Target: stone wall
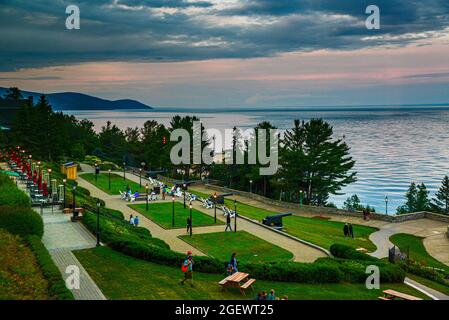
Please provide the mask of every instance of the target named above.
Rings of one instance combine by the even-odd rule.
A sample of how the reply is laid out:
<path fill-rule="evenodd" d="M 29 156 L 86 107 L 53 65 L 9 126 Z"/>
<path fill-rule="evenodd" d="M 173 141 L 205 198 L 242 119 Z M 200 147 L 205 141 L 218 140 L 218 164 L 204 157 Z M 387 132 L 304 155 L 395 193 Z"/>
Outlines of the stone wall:
<path fill-rule="evenodd" d="M 336 215 L 363 218 L 363 213 L 359 211 L 351 212 L 346 210 L 333 208 L 302 205 L 294 203 L 285 202 L 264 197 L 257 194 L 247 192 L 213 185 L 207 184 L 208 189 L 222 193 L 231 193 L 253 199 L 269 205 L 278 206 L 287 210 L 290 209 L 294 209 L 299 213 L 303 212 L 304 213 L 321 215 L 325 214 L 332 215 Z M 449 216 L 428 212 L 418 212 L 414 213 L 401 215 L 390 215 L 375 213 L 371 213 L 371 219 L 385 221 L 394 223 L 397 222 L 401 222 L 426 218 L 449 223 Z"/>

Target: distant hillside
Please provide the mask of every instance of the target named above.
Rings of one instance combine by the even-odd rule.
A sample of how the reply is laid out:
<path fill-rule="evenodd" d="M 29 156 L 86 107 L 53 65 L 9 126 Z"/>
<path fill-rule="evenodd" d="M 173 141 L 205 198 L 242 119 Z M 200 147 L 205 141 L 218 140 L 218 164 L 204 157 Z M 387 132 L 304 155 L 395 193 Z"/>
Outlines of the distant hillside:
<path fill-rule="evenodd" d="M 131 99 L 124 99 L 112 101 L 84 94 L 72 92 L 64 92 L 62 93 L 55 93 L 45 94 L 54 110 L 105 110 L 128 109 L 126 110 L 135 109 L 153 109 L 152 107 Z M 27 91 L 22 91 L 24 98 L 26 98 L 31 95 L 36 103 L 42 93 L 31 92 Z M 0 96 L 3 96 L 7 89 L 0 87 Z"/>

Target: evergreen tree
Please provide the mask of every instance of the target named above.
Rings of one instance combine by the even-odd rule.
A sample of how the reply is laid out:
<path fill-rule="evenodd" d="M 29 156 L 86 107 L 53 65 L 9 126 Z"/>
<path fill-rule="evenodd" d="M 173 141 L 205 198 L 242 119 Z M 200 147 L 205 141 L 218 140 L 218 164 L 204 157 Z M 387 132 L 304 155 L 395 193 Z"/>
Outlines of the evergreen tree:
<path fill-rule="evenodd" d="M 23 99 L 23 97 L 22 93 L 19 88 L 15 87 L 11 87 L 7 89 L 4 95 L 4 98 L 7 99 L 18 100 Z"/>
<path fill-rule="evenodd" d="M 425 211 L 429 210 L 430 206 L 429 193 L 424 183 L 420 183 L 422 184 L 418 186 L 418 189 L 416 199 L 416 207 L 414 208 L 414 212 Z"/>
<path fill-rule="evenodd" d="M 406 200 L 405 204 L 397 208 L 397 214 L 403 214 L 430 210 L 430 201 L 428 195 L 429 193 L 424 183 L 417 186 L 413 181 L 410 186 L 405 196 Z"/>
<path fill-rule="evenodd" d="M 433 207 L 434 207 L 440 212 L 447 214 L 449 214 L 449 176 L 445 176 L 443 180 L 440 188 L 433 199 Z"/>

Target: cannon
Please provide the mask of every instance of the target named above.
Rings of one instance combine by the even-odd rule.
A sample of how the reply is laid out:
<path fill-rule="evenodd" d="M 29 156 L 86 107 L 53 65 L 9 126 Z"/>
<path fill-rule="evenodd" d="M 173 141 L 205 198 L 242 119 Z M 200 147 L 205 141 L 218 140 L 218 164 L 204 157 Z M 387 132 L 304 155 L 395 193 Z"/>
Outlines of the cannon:
<path fill-rule="evenodd" d="M 227 193 L 223 194 L 217 194 L 216 200 L 214 196 L 215 195 L 210 196 L 208 200 L 209 200 L 214 203 L 216 202 L 216 204 L 224 204 L 224 199 L 226 196 L 230 196 L 234 194 L 232 193 Z"/>
<path fill-rule="evenodd" d="M 263 219 L 262 223 L 265 225 L 272 227 L 276 229 L 282 229 L 283 227 L 282 217 L 290 216 L 293 214 L 291 213 L 283 213 L 285 214 L 280 214 L 268 216 Z"/>

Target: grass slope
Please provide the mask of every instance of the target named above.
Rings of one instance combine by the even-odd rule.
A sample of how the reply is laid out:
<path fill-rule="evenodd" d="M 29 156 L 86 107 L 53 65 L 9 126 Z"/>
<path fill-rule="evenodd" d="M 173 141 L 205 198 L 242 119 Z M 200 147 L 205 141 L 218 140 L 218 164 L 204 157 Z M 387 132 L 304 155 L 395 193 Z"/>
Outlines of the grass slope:
<path fill-rule="evenodd" d="M 236 232 L 224 232 L 212 233 L 193 235 L 192 237 L 186 236 L 182 236 L 181 238 L 195 247 L 211 256 L 223 261 L 229 261 L 232 253 L 236 251 L 238 261 L 260 263 L 292 260 L 293 256 L 292 253 L 244 231 L 240 231 Z"/>
<path fill-rule="evenodd" d="M 149 204 L 149 210 L 146 212 L 146 204 L 134 204 L 130 205 L 131 208 L 158 224 L 165 229 L 172 229 L 172 216 L 173 204 L 171 200 L 166 202 L 152 203 Z M 187 218 L 190 214 L 188 204 L 184 210 L 183 203 L 175 202 L 175 228 L 185 228 L 187 224 Z M 214 218 L 193 208 L 192 209 L 192 214 L 193 228 L 203 226 L 214 225 Z M 217 224 L 225 224 L 217 219 Z"/>
<path fill-rule="evenodd" d="M 46 300 L 50 298 L 48 294 L 48 283 L 41 271 L 35 256 L 33 252 L 26 245 L 20 237 L 12 235 L 0 228 L 0 300 Z"/>
<path fill-rule="evenodd" d="M 394 244 L 399 247 L 402 252 L 407 252 L 409 247 L 410 253 L 410 259 L 418 262 L 423 265 L 446 270 L 449 274 L 449 266 L 445 265 L 429 255 L 425 248 L 423 243 L 422 238 L 413 235 L 407 234 L 396 234 L 390 237 L 390 241 Z"/>
<path fill-rule="evenodd" d="M 182 276 L 180 269 L 156 264 L 133 258 L 114 251 L 106 247 L 75 251 L 75 255 L 106 296 L 110 299 L 116 300 L 120 299 L 177 300 L 205 299 L 210 300 L 253 299 L 254 295 L 250 294 L 246 297 L 242 296 L 238 290 L 221 291 L 218 282 L 225 276 L 212 274 L 194 273 L 195 288 L 192 289 L 189 285 L 179 285 Z M 389 284 L 379 290 L 367 290 L 363 284 L 337 284 L 315 285 L 292 283 L 280 283 L 265 281 L 255 281 L 255 292 L 266 290 L 275 289 L 279 297 L 286 295 L 291 299 L 302 299 L 306 300 L 319 299 L 342 299 L 375 300 L 381 294 L 381 290 L 392 289 L 424 298 L 422 294 L 402 284 Z"/>

